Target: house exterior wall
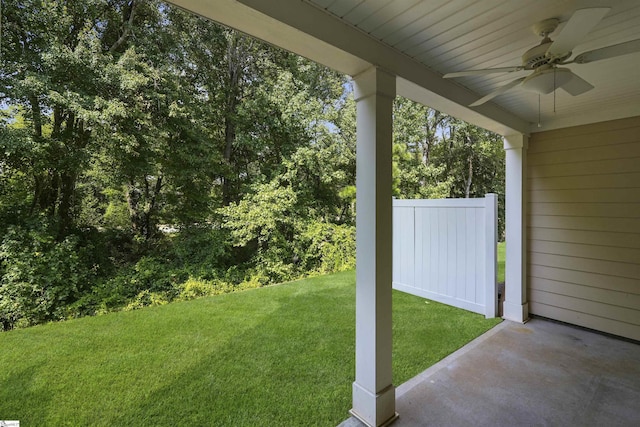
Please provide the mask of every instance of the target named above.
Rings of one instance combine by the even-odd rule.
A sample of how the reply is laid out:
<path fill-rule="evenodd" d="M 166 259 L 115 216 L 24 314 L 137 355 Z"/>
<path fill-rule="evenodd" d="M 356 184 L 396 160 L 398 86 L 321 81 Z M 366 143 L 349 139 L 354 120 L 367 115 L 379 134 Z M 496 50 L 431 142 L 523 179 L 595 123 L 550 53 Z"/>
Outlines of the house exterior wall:
<path fill-rule="evenodd" d="M 634 339 L 640 341 L 640 117 L 624 119 L 531 134 L 527 172 L 528 220 L 528 294 L 530 313 Z"/>

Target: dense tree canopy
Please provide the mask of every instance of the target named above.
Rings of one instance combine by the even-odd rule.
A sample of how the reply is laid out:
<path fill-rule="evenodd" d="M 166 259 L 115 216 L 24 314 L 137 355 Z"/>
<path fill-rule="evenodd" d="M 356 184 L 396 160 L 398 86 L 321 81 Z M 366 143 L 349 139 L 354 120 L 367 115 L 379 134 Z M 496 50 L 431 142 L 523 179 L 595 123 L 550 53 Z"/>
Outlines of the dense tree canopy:
<path fill-rule="evenodd" d="M 168 5 L 153 0 L 3 0 L 0 78 L 0 321 L 3 330 L 58 319 L 267 284 L 308 274 L 348 269 L 354 267 L 355 173 L 355 108 L 350 81 L 336 72 Z M 503 194 L 503 154 L 497 136 L 424 106 L 398 98 L 394 108 L 394 196 L 402 198 L 475 197 L 491 191 Z"/>

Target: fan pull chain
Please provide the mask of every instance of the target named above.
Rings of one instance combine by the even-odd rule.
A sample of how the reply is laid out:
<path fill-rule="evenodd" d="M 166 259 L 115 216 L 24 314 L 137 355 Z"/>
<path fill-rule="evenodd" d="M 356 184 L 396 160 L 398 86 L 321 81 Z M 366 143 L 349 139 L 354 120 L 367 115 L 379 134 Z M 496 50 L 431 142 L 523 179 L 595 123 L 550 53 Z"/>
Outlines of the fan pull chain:
<path fill-rule="evenodd" d="M 539 128 L 543 127 L 541 125 L 541 96 L 542 95 L 538 94 L 538 120 L 537 127 Z"/>
<path fill-rule="evenodd" d="M 554 115 L 556 112 L 556 68 L 554 68 L 554 74 L 553 72 L 554 81 L 553 100 L 553 109 Z"/>

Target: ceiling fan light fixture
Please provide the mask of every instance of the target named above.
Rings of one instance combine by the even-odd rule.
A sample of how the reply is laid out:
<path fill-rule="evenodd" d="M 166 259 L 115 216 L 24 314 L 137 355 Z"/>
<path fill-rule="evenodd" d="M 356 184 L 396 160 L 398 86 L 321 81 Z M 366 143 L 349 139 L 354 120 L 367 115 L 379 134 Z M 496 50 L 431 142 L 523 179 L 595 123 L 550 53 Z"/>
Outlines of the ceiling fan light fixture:
<path fill-rule="evenodd" d="M 542 21 L 533 26 L 534 32 L 542 38 L 540 44 L 529 49 L 522 55 L 522 65 L 493 68 L 458 71 L 445 74 L 443 78 L 453 78 L 482 75 L 496 73 L 509 73 L 524 70 L 535 70 L 532 74 L 527 77 L 519 78 L 499 87 L 471 104 L 473 108 L 485 103 L 513 88 L 522 89 L 545 95 L 550 93 L 559 88 L 573 96 L 581 95 L 595 87 L 568 69 L 557 66 L 569 64 L 584 64 L 630 54 L 640 53 L 640 38 L 584 52 L 569 61 L 573 51 L 583 40 L 590 31 L 594 29 L 609 11 L 611 7 L 596 7 L 575 10 L 558 35 L 554 37 L 555 41 L 548 36 L 555 31 L 559 24 L 559 19 L 553 18 Z"/>
<path fill-rule="evenodd" d="M 548 94 L 561 87 L 572 79 L 573 72 L 566 68 L 547 68 L 542 70 L 538 70 L 524 80 L 521 85 L 521 88 L 525 90 L 541 94 Z"/>

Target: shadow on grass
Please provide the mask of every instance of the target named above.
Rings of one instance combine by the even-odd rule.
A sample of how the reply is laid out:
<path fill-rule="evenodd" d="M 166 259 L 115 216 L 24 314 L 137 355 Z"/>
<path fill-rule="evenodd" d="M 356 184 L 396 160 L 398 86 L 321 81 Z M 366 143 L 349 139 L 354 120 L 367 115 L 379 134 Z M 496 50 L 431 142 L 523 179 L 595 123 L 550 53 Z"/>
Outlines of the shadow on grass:
<path fill-rule="evenodd" d="M 172 426 L 176 425 L 257 426 L 335 425 L 346 418 L 351 404 L 351 384 L 354 378 L 355 316 L 355 278 L 353 272 L 319 277 L 298 283 L 123 313 L 43 326 L 0 337 L 9 350 L 0 356 L 0 417 L 16 414 L 28 425 L 114 426 Z M 394 291 L 394 381 L 397 386 L 496 324 L 477 315 Z"/>
<path fill-rule="evenodd" d="M 0 385 L 0 419 L 7 420 L 19 420 L 24 425 L 39 425 L 42 420 L 47 418 L 51 396 L 46 384 L 38 384 L 36 379 L 40 366 L 31 366 L 15 372 L 2 379 L 2 385 Z M 33 401 L 41 403 L 25 408 L 20 402 Z"/>
<path fill-rule="evenodd" d="M 255 320 L 252 328 L 244 330 L 225 343 L 218 352 L 208 354 L 172 381 L 148 395 L 127 412 L 112 420 L 111 425 L 152 425 L 156 426 L 183 425 L 246 426 L 333 426 L 345 419 L 351 406 L 351 385 L 354 379 L 355 313 L 353 288 L 338 289 L 323 289 L 275 298 L 274 309 Z M 403 314 L 394 313 L 394 380 L 396 385 L 409 379 L 496 324 L 499 320 L 485 320 L 482 316 L 394 291 L 394 301 Z M 330 310 L 342 310 L 338 314 Z"/>
<path fill-rule="evenodd" d="M 354 309 L 347 304 L 350 314 L 331 317 L 325 311 L 315 309 L 326 300 L 335 298 L 327 292 L 313 292 L 293 299 L 279 298 L 279 308 L 265 316 L 254 327 L 234 337 L 221 351 L 204 358 L 170 383 L 150 394 L 132 410 L 110 421 L 111 425 L 152 425 L 157 426 L 192 425 L 239 426 L 289 426 L 336 425 L 348 416 L 354 372 Z M 342 305 L 330 304 L 336 308 Z"/>

